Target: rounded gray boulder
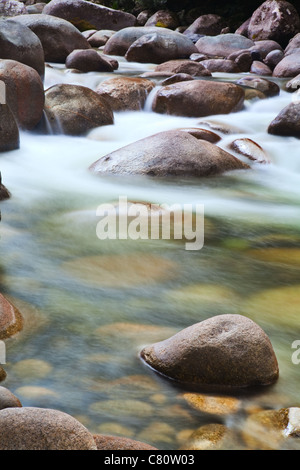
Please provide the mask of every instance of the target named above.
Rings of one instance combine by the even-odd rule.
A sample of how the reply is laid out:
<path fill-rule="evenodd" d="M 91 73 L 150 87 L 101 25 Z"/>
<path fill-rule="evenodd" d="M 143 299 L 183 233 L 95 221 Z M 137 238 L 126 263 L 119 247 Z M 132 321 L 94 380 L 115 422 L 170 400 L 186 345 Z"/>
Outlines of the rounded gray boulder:
<path fill-rule="evenodd" d="M 208 319 L 184 329 L 167 340 L 145 347 L 141 352 L 141 358 L 153 369 L 163 375 L 182 384 L 195 385 L 208 390 L 227 390 L 266 385 L 271 385 L 277 381 L 279 373 L 277 360 L 269 338 L 259 326 L 247 317 L 234 314 L 216 316 Z"/>

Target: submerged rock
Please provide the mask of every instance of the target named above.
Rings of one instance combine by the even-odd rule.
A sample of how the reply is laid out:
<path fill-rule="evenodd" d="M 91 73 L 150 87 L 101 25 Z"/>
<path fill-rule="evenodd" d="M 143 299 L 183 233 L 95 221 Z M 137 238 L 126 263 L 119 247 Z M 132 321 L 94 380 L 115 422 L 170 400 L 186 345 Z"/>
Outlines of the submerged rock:
<path fill-rule="evenodd" d="M 281 410 L 264 410 L 253 414 L 248 417 L 243 428 L 242 433 L 243 438 L 248 447 L 254 450 L 279 450 L 285 438 L 284 432 L 288 425 L 288 411 L 285 409 Z"/>
<path fill-rule="evenodd" d="M 228 428 L 222 424 L 208 424 L 202 426 L 192 433 L 191 435 L 187 440 L 185 444 L 181 446 L 181 450 L 216 450 L 227 449 L 231 447 L 234 440 L 234 433 Z"/>
<path fill-rule="evenodd" d="M 152 106 L 153 111 L 163 114 L 167 114 L 191 117 L 202 117 L 210 115 L 225 114 L 241 110 L 243 106 L 245 94 L 243 89 L 232 83 L 207 81 L 208 80 L 194 80 L 173 84 L 159 89 L 154 98 Z"/>
<path fill-rule="evenodd" d="M 208 177 L 228 171 L 240 169 L 250 168 L 242 162 L 220 148 L 210 143 L 203 140 L 199 140 L 188 132 L 180 131 L 170 131 L 162 132 L 130 144 L 103 157 L 90 167 L 91 171 L 97 174 L 134 174 L 163 177 L 170 176 Z"/>
<path fill-rule="evenodd" d="M 98 450 L 92 435 L 82 424 L 68 414 L 55 410 L 30 407 L 23 407 L 21 408 L 8 408 L 0 411 L 0 450 Z"/>
<path fill-rule="evenodd" d="M 148 346 L 141 351 L 141 358 L 154 370 L 168 378 L 184 384 L 195 385 L 207 390 L 215 390 L 238 389 L 257 386 L 266 386 L 276 382 L 279 374 L 277 360 L 269 338 L 259 326 L 248 318 L 240 315 L 230 314 L 216 316 L 191 326 L 183 330 L 167 340 Z"/>
<path fill-rule="evenodd" d="M 219 396 L 210 396 L 202 394 L 190 393 L 186 393 L 182 395 L 184 399 L 192 408 L 204 413 L 214 414 L 220 416 L 224 416 L 234 414 L 238 412 L 241 407 L 241 403 L 239 399 L 233 397 Z"/>
<path fill-rule="evenodd" d="M 83 0 L 51 0 L 45 7 L 43 11 L 44 14 L 56 16 L 64 19 L 74 24 L 79 30 L 83 31 L 89 29 L 94 29 L 98 30 L 103 29 L 109 29 L 117 31 L 127 27 L 134 26 L 136 22 L 136 18 L 134 15 L 122 11 L 109 8 Z"/>
<path fill-rule="evenodd" d="M 14 21 L 27 27 L 38 36 L 42 45 L 44 52 L 46 62 L 64 63 L 68 55 L 75 49 L 88 49 L 91 47 L 86 39 L 77 29 L 77 28 L 67 21 L 58 17 L 42 14 L 37 14 L 33 15 L 23 15 L 15 18 Z"/>
<path fill-rule="evenodd" d="M 0 293 L 0 340 L 6 339 L 14 335 L 23 329 L 23 318 L 21 314 L 17 308 L 12 304 Z"/>
<path fill-rule="evenodd" d="M 95 92 L 88 88 L 82 86 L 61 84 L 53 86 L 46 91 L 45 111 L 52 129 L 56 133 L 61 133 L 69 135 L 81 135 L 96 127 L 113 124 L 114 120 L 113 112 L 108 103 Z"/>

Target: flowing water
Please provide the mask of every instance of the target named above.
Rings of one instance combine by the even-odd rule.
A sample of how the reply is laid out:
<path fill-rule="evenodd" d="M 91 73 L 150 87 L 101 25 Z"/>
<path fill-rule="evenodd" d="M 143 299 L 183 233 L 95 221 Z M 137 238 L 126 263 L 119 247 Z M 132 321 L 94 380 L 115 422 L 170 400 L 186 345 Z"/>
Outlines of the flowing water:
<path fill-rule="evenodd" d="M 3 384 L 18 396 L 24 405 L 56 408 L 75 416 L 93 432 L 121 435 L 145 441 L 162 449 L 179 449 L 193 430 L 207 423 L 223 423 L 239 432 L 249 409 L 276 409 L 299 405 L 300 364 L 292 360 L 293 342 L 300 339 L 299 311 L 300 265 L 300 155 L 298 139 L 271 136 L 267 132 L 268 124 L 293 97 L 282 90 L 280 96 L 271 99 L 247 102 L 244 110 L 238 113 L 199 119 L 161 115 L 151 112 L 151 95 L 142 111 L 115 113 L 115 125 L 95 129 L 86 137 L 21 133 L 21 150 L 1 154 L 1 170 L 4 183 L 14 196 L 1 204 L 1 290 L 22 312 L 26 321 L 24 331 L 7 342 L 7 379 Z M 143 346 L 168 337 L 181 329 L 215 315 L 224 313 L 241 313 L 255 320 L 269 335 L 279 362 L 280 378 L 276 385 L 249 396 L 241 396 L 240 413 L 218 416 L 208 410 L 195 410 L 187 402 L 182 391 L 156 375 L 140 361 L 138 354 Z M 232 126 L 233 134 L 224 134 L 219 145 L 224 148 L 237 137 L 248 137 L 262 146 L 272 161 L 268 166 L 251 162 L 252 170 L 232 173 L 209 179 L 177 179 L 163 180 L 135 177 L 97 177 L 88 171 L 89 166 L 100 157 L 129 143 L 163 130 L 199 126 L 199 122 L 208 120 Z M 205 245 L 200 251 L 187 251 L 182 240 L 99 240 L 96 235 L 97 207 L 104 202 L 117 201 L 121 195 L 133 200 L 162 204 L 205 204 Z M 45 88 L 57 83 L 82 84 L 94 89 L 108 74 L 76 74 L 54 65 L 47 68 Z M 119 70 L 113 75 L 139 75 L 155 66 L 125 63 L 121 58 Z M 234 80 L 237 76 L 214 74 L 214 79 Z"/>

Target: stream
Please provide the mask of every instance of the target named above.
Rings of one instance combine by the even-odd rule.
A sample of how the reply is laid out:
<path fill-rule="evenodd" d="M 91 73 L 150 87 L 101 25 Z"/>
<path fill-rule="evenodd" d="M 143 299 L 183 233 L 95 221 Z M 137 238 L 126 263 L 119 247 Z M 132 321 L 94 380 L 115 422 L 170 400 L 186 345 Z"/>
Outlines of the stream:
<path fill-rule="evenodd" d="M 0 291 L 19 308 L 26 320 L 25 329 L 7 342 L 7 378 L 3 384 L 19 398 L 24 405 L 59 409 L 77 418 L 92 432 L 118 435 L 144 441 L 160 449 L 179 449 L 194 430 L 207 423 L 224 423 L 232 429 L 241 430 L 248 409 L 277 409 L 299 405 L 300 367 L 293 359 L 293 342 L 300 339 L 299 311 L 300 305 L 300 161 L 299 142 L 296 138 L 272 136 L 267 133 L 268 124 L 294 98 L 282 89 L 279 97 L 246 102 L 245 109 L 237 113 L 203 118 L 189 118 L 156 114 L 151 111 L 152 93 L 142 111 L 115 113 L 115 125 L 97 128 L 84 137 L 70 137 L 63 135 L 40 135 L 22 131 L 20 150 L 1 154 L 2 181 L 12 194 L 11 199 L 1 203 L 0 244 L 1 254 Z M 158 376 L 141 362 L 138 355 L 143 346 L 166 338 L 186 327 L 210 317 L 226 313 L 240 313 L 256 321 L 269 336 L 279 362 L 280 378 L 276 385 L 251 395 L 242 395 L 239 413 L 221 415 L 193 408 L 187 403 L 182 390 Z M 247 137 L 258 143 L 269 155 L 271 163 L 264 165 L 247 161 L 253 168 L 249 171 L 239 171 L 208 179 L 177 179 L 163 180 L 137 177 L 95 176 L 88 171 L 89 166 L 104 155 L 137 140 L 165 130 L 199 126 L 200 121 L 215 121 L 231 127 L 233 134 L 224 134 L 218 145 L 225 149 L 236 137 Z M 203 204 L 205 213 L 205 241 L 202 250 L 187 251 L 182 240 L 99 240 L 96 234 L 98 205 L 118 200 L 121 195 L 133 201 L 145 201 L 157 204 Z M 103 73 L 75 74 L 56 64 L 46 67 L 45 89 L 57 83 L 81 84 L 93 89 L 111 75 Z M 137 76 L 155 68 L 152 64 L 128 63 L 118 56 L 120 67 L 113 75 Z M 235 81 L 237 75 L 213 74 L 214 79 Z"/>

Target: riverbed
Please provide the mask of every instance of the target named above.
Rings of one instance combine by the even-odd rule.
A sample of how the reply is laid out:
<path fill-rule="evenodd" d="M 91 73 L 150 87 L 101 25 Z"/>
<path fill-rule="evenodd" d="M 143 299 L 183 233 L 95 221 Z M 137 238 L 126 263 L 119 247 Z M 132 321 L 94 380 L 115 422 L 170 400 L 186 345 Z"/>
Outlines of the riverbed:
<path fill-rule="evenodd" d="M 4 184 L 12 194 L 12 199 L 1 203 L 1 292 L 19 308 L 26 320 L 24 330 L 7 342 L 6 380 L 3 384 L 19 397 L 24 406 L 38 406 L 59 409 L 77 418 L 94 433 L 114 434 L 141 440 L 162 449 L 180 449 L 194 430 L 207 423 L 222 423 L 239 432 L 249 409 L 277 409 L 299 405 L 300 366 L 292 346 L 300 337 L 299 315 L 300 301 L 300 163 L 298 138 L 268 135 L 267 126 L 294 97 L 283 90 L 284 81 L 277 80 L 283 89 L 278 97 L 248 101 L 241 112 L 203 118 L 189 118 L 156 114 L 151 111 L 152 93 L 141 111 L 115 113 L 115 124 L 95 129 L 83 137 L 22 132 L 20 150 L 1 154 L 1 170 Z M 280 376 L 278 383 L 272 387 L 238 397 L 241 402 L 238 412 L 221 415 L 205 408 L 196 410 L 189 405 L 182 390 L 158 376 L 141 362 L 139 353 L 143 346 L 166 338 L 181 329 L 215 315 L 237 312 L 256 321 L 269 336 L 279 362 Z M 251 170 L 234 172 L 208 179 L 158 179 L 139 177 L 99 177 L 89 172 L 89 166 L 102 156 L 137 140 L 165 130 L 205 126 L 214 123 L 231 128 L 230 134 L 220 133 L 222 140 L 217 144 L 224 149 L 236 138 L 247 137 L 259 144 L 269 156 L 271 164 L 249 162 Z M 184 240 L 99 240 L 96 233 L 98 205 L 119 201 L 119 197 L 156 204 L 204 204 L 205 222 L 205 238 L 202 250 L 186 250 Z M 54 63 L 46 68 L 45 89 L 57 83 L 81 84 L 93 89 L 111 75 L 94 73 L 83 74 L 73 73 Z M 151 64 L 128 63 L 119 56 L 120 66 L 114 74 L 137 76 L 155 67 Z M 213 79 L 234 81 L 238 75 L 213 74 Z"/>

